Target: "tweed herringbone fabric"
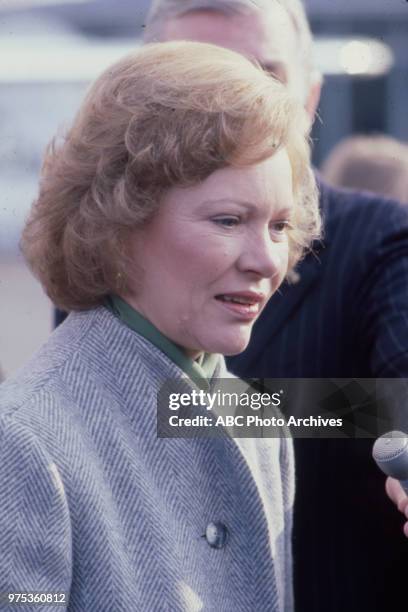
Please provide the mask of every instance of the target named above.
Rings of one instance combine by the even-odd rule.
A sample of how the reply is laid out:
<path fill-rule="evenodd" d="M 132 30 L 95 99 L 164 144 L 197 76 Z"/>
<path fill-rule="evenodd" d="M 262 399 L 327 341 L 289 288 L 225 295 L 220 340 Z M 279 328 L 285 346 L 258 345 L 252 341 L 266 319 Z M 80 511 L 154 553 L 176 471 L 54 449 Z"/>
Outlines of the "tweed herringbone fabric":
<path fill-rule="evenodd" d="M 290 612 L 293 608 L 291 592 L 291 563 L 290 538 L 293 497 L 293 452 L 288 440 L 240 440 L 239 446 L 233 439 L 158 439 L 156 435 L 156 393 L 166 378 L 181 377 L 181 371 L 161 352 L 103 308 L 71 315 L 21 373 L 0 386 L 0 592 L 17 591 L 68 592 L 67 609 L 72 612 L 139 611 Z M 211 521 L 222 521 L 229 531 L 225 548 L 210 548 L 203 534 Z M 223 375 L 221 359 L 216 375 Z"/>

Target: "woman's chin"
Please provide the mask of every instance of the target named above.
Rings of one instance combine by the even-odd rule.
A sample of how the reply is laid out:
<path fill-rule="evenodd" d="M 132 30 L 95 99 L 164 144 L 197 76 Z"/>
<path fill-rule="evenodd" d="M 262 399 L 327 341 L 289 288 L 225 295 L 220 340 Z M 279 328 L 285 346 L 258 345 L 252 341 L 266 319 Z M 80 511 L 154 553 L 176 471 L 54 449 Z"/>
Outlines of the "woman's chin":
<path fill-rule="evenodd" d="M 217 339 L 214 343 L 209 343 L 206 352 L 222 354 L 221 355 L 225 356 L 233 356 L 242 353 L 247 347 L 249 342 L 250 336 L 247 337 L 236 337 L 228 339 L 223 340 L 222 338 Z"/>
<path fill-rule="evenodd" d="M 242 346 L 242 347 L 234 349 L 232 349 L 229 351 L 228 352 L 226 351 L 222 353 L 225 357 L 231 357 L 239 354 L 243 352 L 246 348 L 248 344 L 247 343 Z"/>

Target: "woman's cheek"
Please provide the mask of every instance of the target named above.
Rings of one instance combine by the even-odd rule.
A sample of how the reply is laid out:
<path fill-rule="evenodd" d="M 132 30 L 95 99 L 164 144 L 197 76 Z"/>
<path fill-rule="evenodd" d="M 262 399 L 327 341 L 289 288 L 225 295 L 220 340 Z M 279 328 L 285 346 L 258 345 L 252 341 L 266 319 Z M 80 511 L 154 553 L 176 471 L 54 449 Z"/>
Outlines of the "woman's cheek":
<path fill-rule="evenodd" d="M 276 266 L 279 273 L 280 284 L 283 280 L 287 273 L 289 260 L 289 245 L 287 240 L 281 245 L 281 247 L 277 253 L 277 264 Z"/>

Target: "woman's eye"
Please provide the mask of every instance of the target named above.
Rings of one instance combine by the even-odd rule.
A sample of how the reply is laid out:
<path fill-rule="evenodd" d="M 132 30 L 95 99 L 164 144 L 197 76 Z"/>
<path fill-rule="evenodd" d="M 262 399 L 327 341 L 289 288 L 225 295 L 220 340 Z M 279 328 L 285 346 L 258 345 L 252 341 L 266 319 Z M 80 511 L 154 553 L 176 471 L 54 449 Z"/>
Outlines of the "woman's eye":
<path fill-rule="evenodd" d="M 290 223 L 287 221 L 281 221 L 274 223 L 272 226 L 273 230 L 279 233 L 283 233 L 286 229 L 290 229 Z"/>
<path fill-rule="evenodd" d="M 220 217 L 213 219 L 213 222 L 224 227 L 230 228 L 235 226 L 239 224 L 240 223 L 240 219 L 239 217 L 231 216 L 227 216 L 223 217 Z"/>

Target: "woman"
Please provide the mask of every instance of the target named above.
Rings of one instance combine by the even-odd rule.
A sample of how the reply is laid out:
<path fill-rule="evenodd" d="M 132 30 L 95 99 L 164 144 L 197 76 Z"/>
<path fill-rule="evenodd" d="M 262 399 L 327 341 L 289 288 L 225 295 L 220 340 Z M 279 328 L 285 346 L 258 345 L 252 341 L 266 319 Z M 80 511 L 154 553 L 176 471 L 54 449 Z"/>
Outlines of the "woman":
<path fill-rule="evenodd" d="M 252 325 L 267 300 L 317 232 L 319 223 L 303 114 L 278 83 L 236 53 L 208 45 L 180 42 L 148 46 L 111 67 L 93 85 L 64 141 L 47 151 L 39 196 L 23 235 L 24 254 L 53 302 L 72 313 L 22 372 L 1 387 L 1 537 L 4 550 L 0 563 L 0 592 L 41 591 L 63 599 L 68 610 L 172 610 L 291 610 L 290 527 L 293 492 L 292 453 L 289 440 L 241 441 L 240 446 L 231 438 L 158 439 L 156 433 L 156 398 L 161 385 L 170 378 L 182 379 L 190 390 L 203 383 L 210 390 L 225 370 L 220 354 L 234 354 L 246 348 Z"/>

